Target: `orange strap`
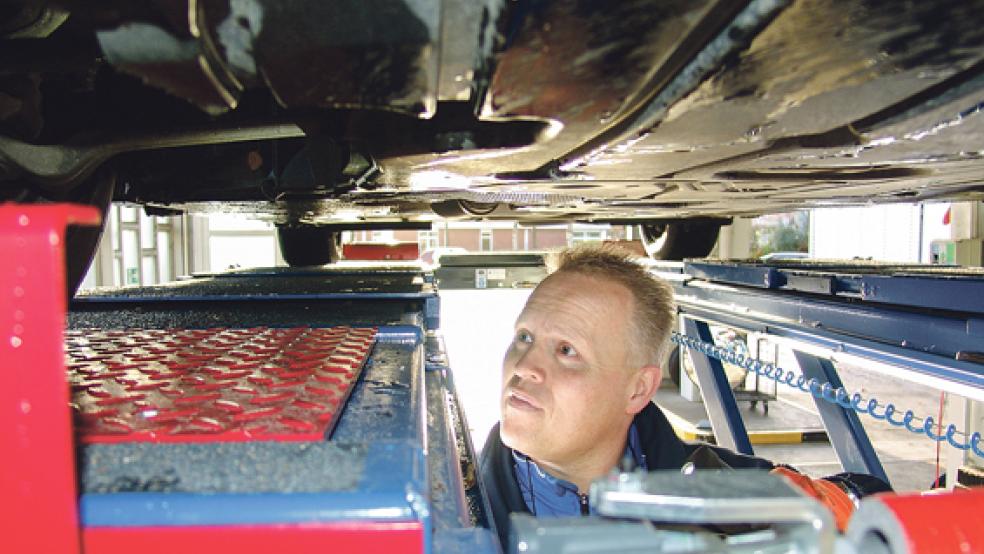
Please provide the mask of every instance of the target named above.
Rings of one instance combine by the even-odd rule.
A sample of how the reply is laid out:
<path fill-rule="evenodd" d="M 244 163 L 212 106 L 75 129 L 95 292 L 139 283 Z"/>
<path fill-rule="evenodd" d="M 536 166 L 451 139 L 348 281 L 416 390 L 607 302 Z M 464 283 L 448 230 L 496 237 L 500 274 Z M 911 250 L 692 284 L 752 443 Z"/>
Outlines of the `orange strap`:
<path fill-rule="evenodd" d="M 855 505 L 847 493 L 834 483 L 820 479 L 812 479 L 791 469 L 783 467 L 776 467 L 770 472 L 784 477 L 797 487 L 819 501 L 833 513 L 838 530 L 843 533 L 846 528 L 849 520 L 855 509 Z"/>

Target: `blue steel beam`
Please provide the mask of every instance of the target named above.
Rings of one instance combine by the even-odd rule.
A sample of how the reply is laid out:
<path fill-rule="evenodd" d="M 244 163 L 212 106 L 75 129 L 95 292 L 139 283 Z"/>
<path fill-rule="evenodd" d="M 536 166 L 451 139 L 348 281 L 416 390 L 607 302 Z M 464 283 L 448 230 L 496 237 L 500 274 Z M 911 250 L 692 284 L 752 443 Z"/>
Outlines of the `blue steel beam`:
<path fill-rule="evenodd" d="M 775 268 L 762 265 L 752 265 L 739 263 L 709 262 L 685 262 L 685 271 L 694 277 L 709 280 L 768 289 L 777 289 L 785 285 L 786 281 L 783 274 Z"/>
<path fill-rule="evenodd" d="M 932 385 L 942 390 L 984 402 L 984 374 L 980 365 L 910 349 L 905 347 L 870 340 L 820 326 L 813 326 L 799 322 L 778 320 L 764 314 L 745 311 L 739 315 L 727 309 L 726 305 L 710 306 L 701 306 L 689 303 L 677 297 L 678 308 L 682 314 L 750 331 L 765 333 L 819 346 L 834 352 L 852 355 L 895 366 L 900 374 L 921 375 L 937 381 Z"/>
<path fill-rule="evenodd" d="M 228 302 L 232 301 L 255 302 L 276 302 L 286 300 L 409 300 L 432 301 L 438 297 L 435 292 L 341 292 L 337 293 L 306 293 L 246 294 L 186 295 L 176 294 L 168 296 L 98 296 L 76 297 L 72 302 L 80 305 L 104 303 L 116 303 L 121 304 L 187 302 Z"/>
<path fill-rule="evenodd" d="M 951 310 L 965 312 L 984 313 L 984 277 L 966 277 L 936 278 L 918 275 L 902 276 L 864 275 L 861 279 L 861 297 L 866 301 L 887 303 L 933 309 Z"/>
<path fill-rule="evenodd" d="M 728 317 L 757 321 L 759 327 L 795 329 L 807 334 L 830 338 L 849 344 L 877 345 L 886 352 L 916 359 L 936 360 L 936 364 L 952 368 L 943 378 L 981 388 L 984 381 L 984 365 L 957 362 L 954 357 L 960 352 L 980 352 L 984 343 L 984 314 L 947 312 L 940 310 L 919 310 L 894 308 L 890 306 L 813 297 L 809 295 L 731 286 L 692 280 L 684 284 L 674 283 L 677 303 L 683 311 L 693 313 L 700 319 L 701 313 L 714 314 L 703 318 L 715 321 Z"/>
<path fill-rule="evenodd" d="M 692 349 L 691 354 L 705 406 L 718 444 L 744 454 L 753 454 L 753 450 L 732 390 L 721 362 Z M 686 317 L 684 321 L 686 333 L 703 341 L 714 343 L 708 323 Z"/>
<path fill-rule="evenodd" d="M 795 264 L 788 267 L 739 262 L 707 261 L 685 262 L 685 272 L 691 276 L 709 281 L 765 289 L 778 289 L 823 294 L 832 297 L 850 298 L 890 305 L 962 312 L 984 313 L 984 273 L 961 267 L 963 273 L 947 272 L 934 273 L 922 266 L 887 265 L 873 266 L 857 266 L 826 264 Z"/>
<path fill-rule="evenodd" d="M 811 395 L 818 410 L 829 438 L 843 469 L 848 472 L 865 473 L 879 478 L 889 483 L 888 477 L 872 445 L 856 412 Z M 804 377 L 815 379 L 822 386 L 825 382 L 835 389 L 844 388 L 833 362 L 794 349 L 794 354 Z"/>

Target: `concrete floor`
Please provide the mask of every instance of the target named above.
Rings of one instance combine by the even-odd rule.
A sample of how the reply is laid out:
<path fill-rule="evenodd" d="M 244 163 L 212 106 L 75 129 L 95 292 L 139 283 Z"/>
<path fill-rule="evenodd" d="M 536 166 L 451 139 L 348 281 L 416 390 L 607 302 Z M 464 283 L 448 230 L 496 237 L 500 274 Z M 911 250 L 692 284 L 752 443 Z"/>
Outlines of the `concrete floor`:
<path fill-rule="evenodd" d="M 502 357 L 512 336 L 514 322 L 531 290 L 442 290 L 441 327 L 460 396 L 476 448 L 480 450 L 490 429 L 499 418 L 498 398 Z M 936 475 L 937 445 L 930 440 L 865 416 L 860 416 L 896 491 L 926 490 Z M 848 391 L 858 391 L 866 397 L 873 395 L 883 401 L 891 401 L 902 410 L 911 409 L 919 416 L 932 415 L 936 419 L 940 406 L 940 393 L 923 386 L 869 372 L 859 367 L 839 367 L 842 379 Z M 755 446 L 755 454 L 792 465 L 813 476 L 829 475 L 841 471 L 833 450 L 828 443 L 803 443 L 799 444 Z M 778 401 L 770 403 L 770 419 L 781 421 L 783 412 L 816 412 L 810 395 L 782 386 L 778 392 Z M 944 446 L 940 454 L 941 472 L 948 448 Z M 782 357 L 779 363 L 790 370 L 786 357 Z"/>

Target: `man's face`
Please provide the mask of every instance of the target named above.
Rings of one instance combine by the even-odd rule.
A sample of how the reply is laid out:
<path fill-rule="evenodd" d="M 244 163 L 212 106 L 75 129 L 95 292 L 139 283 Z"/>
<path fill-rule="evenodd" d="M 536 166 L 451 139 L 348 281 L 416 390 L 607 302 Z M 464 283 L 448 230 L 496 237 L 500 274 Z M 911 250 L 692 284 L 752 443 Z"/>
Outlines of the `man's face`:
<path fill-rule="evenodd" d="M 576 273 L 558 272 L 545 279 L 532 294 L 516 322 L 514 338 L 504 358 L 501 404 L 502 414 L 500 432 L 504 444 L 542 462 L 564 464 L 577 459 L 628 424 L 633 414 L 627 410 L 633 372 L 630 366 L 631 320 L 634 306 L 631 293 L 619 284 Z"/>

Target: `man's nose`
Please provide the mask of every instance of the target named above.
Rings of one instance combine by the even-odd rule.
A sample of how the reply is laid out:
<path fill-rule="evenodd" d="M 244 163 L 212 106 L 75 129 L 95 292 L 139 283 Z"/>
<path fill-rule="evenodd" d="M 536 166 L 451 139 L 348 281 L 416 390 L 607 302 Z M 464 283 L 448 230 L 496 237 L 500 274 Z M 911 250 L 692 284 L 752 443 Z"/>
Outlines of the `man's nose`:
<path fill-rule="evenodd" d="M 516 361 L 514 371 L 515 375 L 521 378 L 535 382 L 543 382 L 545 378 L 546 374 L 540 352 L 538 347 L 535 345 L 526 350 Z"/>

